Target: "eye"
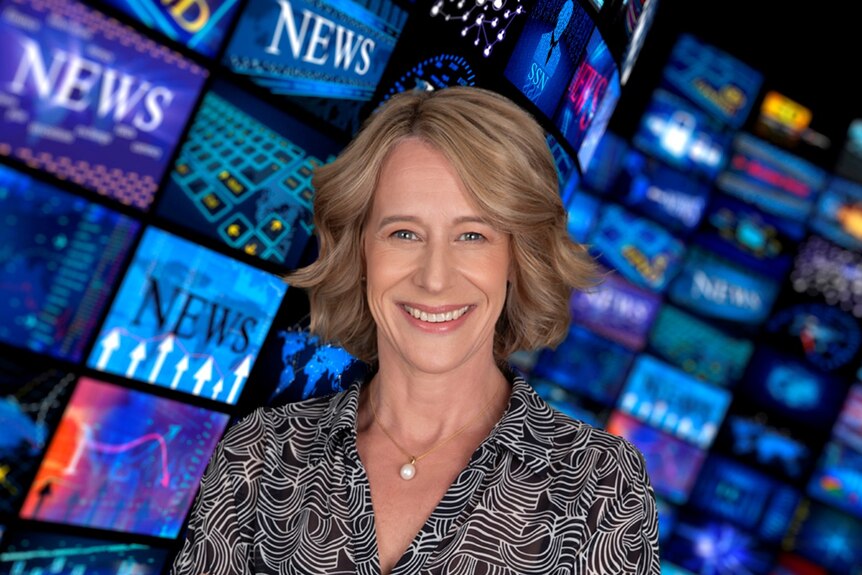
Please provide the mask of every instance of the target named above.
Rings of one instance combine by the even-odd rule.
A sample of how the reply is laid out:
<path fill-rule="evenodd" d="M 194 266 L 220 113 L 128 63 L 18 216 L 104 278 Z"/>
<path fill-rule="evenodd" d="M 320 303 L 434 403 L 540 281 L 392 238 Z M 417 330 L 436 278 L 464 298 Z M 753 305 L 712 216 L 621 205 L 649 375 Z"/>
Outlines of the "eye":
<path fill-rule="evenodd" d="M 459 238 L 460 240 L 472 242 L 484 240 L 485 236 L 480 233 L 476 232 L 464 232 Z"/>
<path fill-rule="evenodd" d="M 417 235 L 413 232 L 408 230 L 398 230 L 394 232 L 389 236 L 396 239 L 407 240 L 414 240 L 418 239 Z"/>

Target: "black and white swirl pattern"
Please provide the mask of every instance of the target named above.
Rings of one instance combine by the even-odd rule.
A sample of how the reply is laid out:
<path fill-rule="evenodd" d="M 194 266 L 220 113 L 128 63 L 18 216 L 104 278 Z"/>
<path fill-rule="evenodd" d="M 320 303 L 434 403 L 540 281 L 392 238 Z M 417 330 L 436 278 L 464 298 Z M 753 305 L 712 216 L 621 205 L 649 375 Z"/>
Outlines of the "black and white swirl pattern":
<path fill-rule="evenodd" d="M 502 419 L 472 457 L 394 569 L 393 575 L 422 574 L 472 575 L 659 574 L 658 527 L 655 503 L 641 454 L 626 441 L 571 419 L 550 408 L 523 379 L 514 378 L 509 408 Z M 323 574 L 380 574 L 369 483 L 356 448 L 355 422 L 361 383 L 340 394 L 279 407 L 259 409 L 230 429 L 212 457 L 196 501 L 186 540 L 173 565 L 172 575 Z"/>

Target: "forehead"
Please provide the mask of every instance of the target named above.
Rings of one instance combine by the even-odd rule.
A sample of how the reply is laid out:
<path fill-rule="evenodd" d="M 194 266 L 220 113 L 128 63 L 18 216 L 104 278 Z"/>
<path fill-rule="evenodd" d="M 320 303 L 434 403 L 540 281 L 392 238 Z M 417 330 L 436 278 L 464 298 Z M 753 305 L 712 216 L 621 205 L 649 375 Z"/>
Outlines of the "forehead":
<path fill-rule="evenodd" d="M 409 138 L 397 143 L 384 160 L 374 193 L 372 212 L 395 209 L 449 211 L 478 213 L 478 209 L 457 170 L 443 153 L 430 144 L 416 138 Z"/>

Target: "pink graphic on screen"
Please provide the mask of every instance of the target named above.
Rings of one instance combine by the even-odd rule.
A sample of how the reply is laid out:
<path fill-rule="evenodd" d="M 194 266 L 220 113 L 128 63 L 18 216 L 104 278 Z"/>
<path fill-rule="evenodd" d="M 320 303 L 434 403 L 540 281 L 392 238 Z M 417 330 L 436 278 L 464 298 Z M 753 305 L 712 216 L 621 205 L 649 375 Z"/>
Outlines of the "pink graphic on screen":
<path fill-rule="evenodd" d="M 206 465 L 227 423 L 227 415 L 86 378 L 81 378 L 21 510 L 21 516 L 27 518 L 171 538 L 177 535 L 191 504 Z"/>

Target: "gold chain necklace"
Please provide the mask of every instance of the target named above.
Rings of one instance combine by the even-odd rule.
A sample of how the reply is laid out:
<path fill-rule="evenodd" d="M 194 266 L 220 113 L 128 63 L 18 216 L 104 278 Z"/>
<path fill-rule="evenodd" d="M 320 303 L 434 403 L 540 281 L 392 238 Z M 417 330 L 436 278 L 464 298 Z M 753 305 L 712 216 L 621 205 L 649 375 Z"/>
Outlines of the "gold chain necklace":
<path fill-rule="evenodd" d="M 369 400 L 374 420 L 386 436 L 410 461 L 401 466 L 399 472 L 402 479 L 407 480 L 411 480 L 416 474 L 416 463 L 452 440 L 478 421 L 482 415 L 486 413 L 493 402 L 496 398 L 499 389 L 494 393 L 491 399 L 476 416 L 470 420 L 453 433 L 420 455 L 412 455 L 400 445 L 382 424 L 378 418 L 373 398 L 373 392 L 369 388 Z"/>

